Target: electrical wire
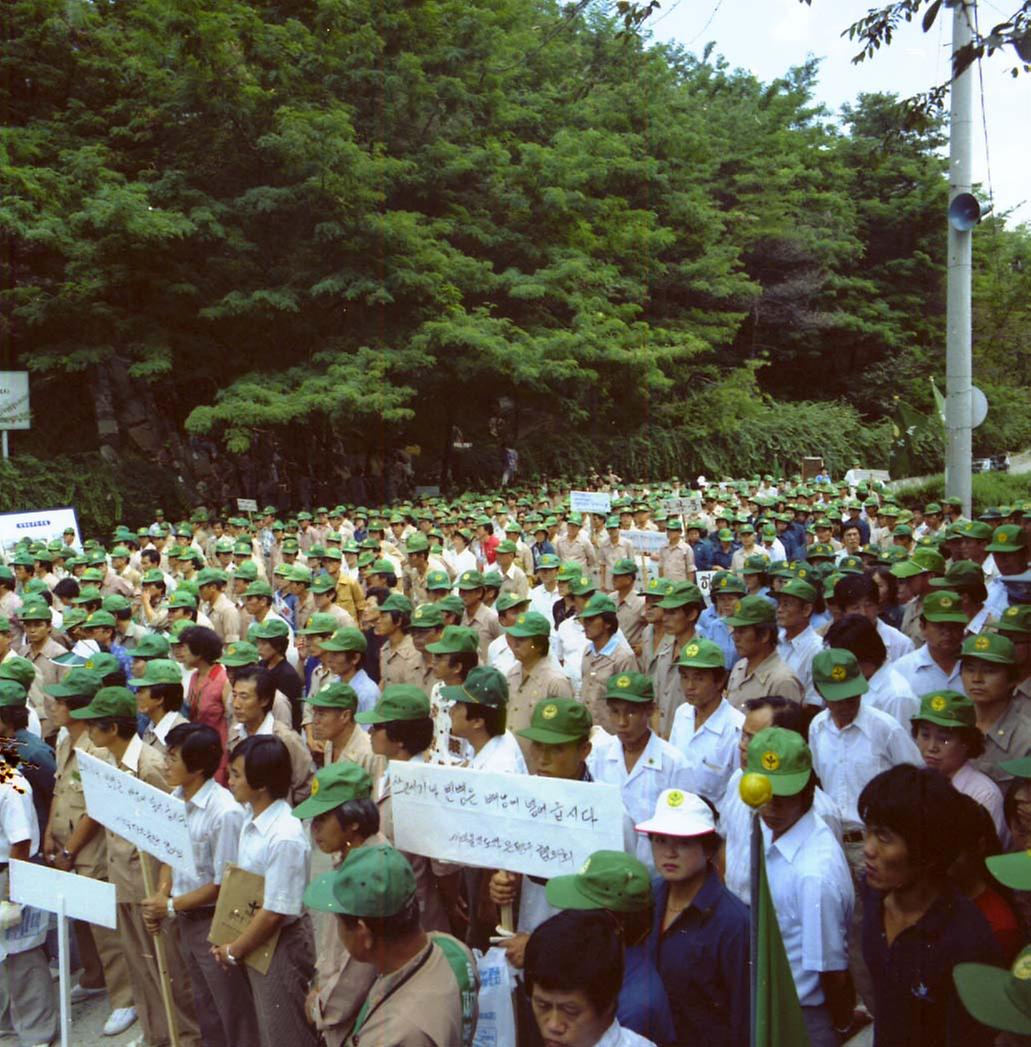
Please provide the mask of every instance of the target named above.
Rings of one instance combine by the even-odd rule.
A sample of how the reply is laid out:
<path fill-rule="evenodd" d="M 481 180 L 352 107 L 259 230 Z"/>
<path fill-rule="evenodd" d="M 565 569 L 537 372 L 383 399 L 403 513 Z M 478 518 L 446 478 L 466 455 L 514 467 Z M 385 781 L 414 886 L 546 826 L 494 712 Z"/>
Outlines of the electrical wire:
<path fill-rule="evenodd" d="M 994 200 L 990 158 L 989 135 L 987 121 L 984 85 L 982 56 L 978 56 L 977 62 L 980 96 L 980 103 L 984 143 L 988 197 L 989 205 L 994 215 Z M 980 36 L 978 16 L 978 0 L 973 0 L 974 28 L 976 39 L 980 41 Z M 992 223 L 992 229 L 996 229 L 996 223 Z"/>

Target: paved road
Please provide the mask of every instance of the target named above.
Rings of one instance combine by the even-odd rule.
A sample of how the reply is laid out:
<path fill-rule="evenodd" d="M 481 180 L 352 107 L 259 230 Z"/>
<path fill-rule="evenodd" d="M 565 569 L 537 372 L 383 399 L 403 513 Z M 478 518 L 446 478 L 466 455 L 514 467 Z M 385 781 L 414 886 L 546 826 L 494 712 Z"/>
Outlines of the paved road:
<path fill-rule="evenodd" d="M 78 1047 L 122 1047 L 130 1042 L 142 1032 L 138 1022 L 133 1024 L 125 1033 L 114 1037 L 106 1037 L 101 1032 L 110 1012 L 106 996 L 98 996 L 72 1006 L 72 1028 L 69 1042 Z"/>

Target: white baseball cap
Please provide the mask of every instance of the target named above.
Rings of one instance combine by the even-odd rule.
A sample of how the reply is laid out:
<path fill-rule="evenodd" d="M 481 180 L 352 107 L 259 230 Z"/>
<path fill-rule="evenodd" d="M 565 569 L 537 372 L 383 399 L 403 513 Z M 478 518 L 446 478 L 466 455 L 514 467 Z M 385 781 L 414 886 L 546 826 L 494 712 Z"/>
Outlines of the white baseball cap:
<path fill-rule="evenodd" d="M 635 826 L 637 833 L 658 834 L 679 837 L 692 837 L 705 835 L 716 831 L 715 817 L 712 808 L 698 795 L 678 789 L 665 789 L 658 797 L 653 817 Z"/>

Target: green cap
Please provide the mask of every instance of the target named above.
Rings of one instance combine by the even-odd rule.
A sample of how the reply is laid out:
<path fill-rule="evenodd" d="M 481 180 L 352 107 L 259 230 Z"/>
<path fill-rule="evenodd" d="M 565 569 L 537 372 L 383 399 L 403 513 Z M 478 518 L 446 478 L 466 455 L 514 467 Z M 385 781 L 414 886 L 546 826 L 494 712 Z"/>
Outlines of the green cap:
<path fill-rule="evenodd" d="M 794 597 L 806 603 L 814 603 L 818 597 L 814 586 L 798 577 L 790 577 L 784 582 L 779 591 L 773 594 L 775 598 L 783 596 L 789 596 Z"/>
<path fill-rule="evenodd" d="M 33 621 L 43 621 L 50 622 L 52 619 L 52 613 L 50 607 L 43 600 L 26 600 L 17 613 L 18 618 L 24 622 Z"/>
<path fill-rule="evenodd" d="M 598 616 L 607 613 L 615 614 L 617 610 L 615 603 L 610 597 L 602 593 L 595 592 L 589 599 L 583 609 L 578 616 L 581 619 Z M 571 583 L 571 588 L 575 592 Z"/>
<path fill-rule="evenodd" d="M 445 700 L 473 704 L 480 704 L 495 708 L 505 708 L 508 702 L 509 690 L 506 677 L 496 668 L 489 666 L 478 666 L 470 670 L 463 684 L 443 687 L 440 694 Z"/>
<path fill-rule="evenodd" d="M 582 573 L 582 569 L 580 564 L 568 561 L 561 564 L 558 569 L 557 580 L 561 582 L 569 582 L 579 578 Z"/>
<path fill-rule="evenodd" d="M 800 734 L 784 728 L 768 727 L 759 732 L 752 738 L 747 751 L 747 773 L 759 773 L 769 778 L 773 796 L 793 796 L 800 792 L 808 783 L 812 774 L 812 761 L 811 752 Z"/>
<path fill-rule="evenodd" d="M 814 655 L 811 665 L 813 684 L 820 695 L 827 701 L 836 701 L 860 696 L 869 690 L 869 685 L 859 666 L 856 656 L 850 651 L 840 648 L 832 648 L 819 651 Z"/>
<path fill-rule="evenodd" d="M 257 564 L 252 560 L 245 560 L 238 565 L 232 577 L 250 583 L 256 582 L 258 578 Z"/>
<path fill-rule="evenodd" d="M 183 679 L 182 670 L 178 662 L 170 659 L 157 658 L 147 661 L 144 676 L 131 678 L 129 684 L 136 687 L 148 687 L 152 685 L 169 684 L 181 684 Z"/>
<path fill-rule="evenodd" d="M 410 864 L 403 854 L 388 844 L 363 846 L 351 851 L 339 868 L 316 879 L 305 890 L 303 900 L 305 906 L 311 910 L 381 919 L 395 915 L 404 909 L 416 892 L 416 880 Z"/>
<path fill-rule="evenodd" d="M 27 702 L 27 689 L 14 679 L 0 679 L 0 708 L 7 707 L 24 707 Z"/>
<path fill-rule="evenodd" d="M 168 640 L 162 635 L 155 633 L 147 633 L 139 639 L 136 645 L 131 652 L 133 659 L 164 658 L 170 653 L 170 646 Z"/>
<path fill-rule="evenodd" d="M 952 690 L 940 690 L 925 694 L 920 697 L 920 708 L 917 714 L 912 716 L 913 721 L 927 721 L 943 727 L 952 728 L 976 725 L 976 711 L 972 700 L 965 695 Z"/>
<path fill-rule="evenodd" d="M 460 616 L 464 614 L 464 605 L 460 597 L 454 594 L 450 594 L 437 601 L 437 606 L 439 606 L 442 612 L 449 612 Z"/>
<path fill-rule="evenodd" d="M 289 637 L 290 630 L 286 622 L 279 618 L 270 615 L 262 621 L 251 626 L 253 638 L 267 640 L 275 638 Z"/>
<path fill-rule="evenodd" d="M 76 667 L 70 670 L 59 682 L 44 686 L 44 692 L 56 698 L 73 697 L 85 697 L 92 698 L 101 687 L 102 683 L 102 677 L 100 673 L 80 667 Z"/>
<path fill-rule="evenodd" d="M 450 625 L 445 627 L 439 640 L 426 645 L 426 649 L 435 655 L 467 653 L 476 653 L 479 648 L 479 635 L 474 629 L 460 626 Z"/>
<path fill-rule="evenodd" d="M 767 573 L 770 566 L 769 558 L 762 554 L 755 554 L 745 558 L 742 574 L 746 575 Z"/>
<path fill-rule="evenodd" d="M 218 568 L 207 567 L 200 570 L 195 577 L 196 585 L 201 586 L 212 584 L 226 584 L 229 579 L 228 573 Z"/>
<path fill-rule="evenodd" d="M 987 1027 L 1026 1036 L 1031 1036 L 1031 946 L 1023 949 L 1009 970 L 992 965 L 973 963 L 958 963 L 953 970 L 953 978 L 962 1003 L 973 1018 Z M 1031 860 L 1025 852 L 1017 854 L 998 856 L 1005 859 L 1018 859 L 1014 864 L 1026 864 L 1031 871 Z M 990 869 L 994 859 L 987 858 Z M 1026 890 L 1029 883 L 1020 888 Z"/>
<path fill-rule="evenodd" d="M 919 546 L 911 553 L 910 560 L 929 572 L 936 574 L 942 574 L 946 569 L 946 562 L 944 557 L 934 548 L 926 546 Z"/>
<path fill-rule="evenodd" d="M 339 682 L 335 682 L 308 698 L 308 702 L 311 706 L 325 708 L 348 709 L 355 711 L 358 705 L 358 697 L 356 692 L 350 685 Z"/>
<path fill-rule="evenodd" d="M 732 615 L 724 619 L 726 624 L 733 627 L 751 626 L 765 624 L 775 624 L 776 618 L 776 612 L 774 606 L 763 595 L 752 595 L 744 597 L 736 602 Z"/>
<path fill-rule="evenodd" d="M 589 739 L 593 724 L 591 716 L 586 706 L 572 699 L 556 698 L 547 698 L 540 701 L 534 706 L 529 727 L 515 733 L 522 738 L 544 744 L 565 744 Z"/>
<path fill-rule="evenodd" d="M 31 687 L 36 678 L 36 668 L 30 660 L 19 656 L 9 656 L 0 665 L 0 679 L 9 679 L 18 681 L 27 689 Z"/>
<path fill-rule="evenodd" d="M 652 905 L 650 876 L 646 866 L 636 858 L 623 852 L 602 850 L 591 854 L 577 874 L 552 877 L 546 884 L 546 901 L 557 909 L 598 910 L 626 913 L 647 911 Z"/>
<path fill-rule="evenodd" d="M 528 595 L 524 596 L 511 592 L 505 592 L 500 595 L 494 605 L 496 611 L 499 613 L 530 603 L 530 598 Z"/>
<path fill-rule="evenodd" d="M 1001 634 L 986 631 L 979 634 L 966 637 L 963 642 L 961 652 L 961 658 L 974 658 L 998 664 L 1017 665 L 1017 660 L 1014 646 L 1011 640 Z"/>
<path fill-rule="evenodd" d="M 543 615 L 534 611 L 528 611 L 518 616 L 515 622 L 505 630 L 508 634 L 520 638 L 538 636 L 549 637 L 551 630 L 551 625 Z"/>
<path fill-rule="evenodd" d="M 708 669 L 725 669 L 725 664 L 723 650 L 716 643 L 708 639 L 696 637 L 684 645 L 681 650 L 677 665 L 681 667 Z"/>
<path fill-rule="evenodd" d="M 989 870 L 996 879 L 1005 886 L 1022 891 L 1031 890 L 1031 851 L 1023 850 L 1013 853 L 991 856 L 984 859 Z"/>
<path fill-rule="evenodd" d="M 386 686 L 373 709 L 357 713 L 355 717 L 356 723 L 371 724 L 422 719 L 430 717 L 430 707 L 428 698 L 421 690 L 413 685 L 397 684 Z"/>
<path fill-rule="evenodd" d="M 711 580 L 710 591 L 712 595 L 725 594 L 746 595 L 747 587 L 741 577 L 730 571 L 717 571 Z"/>
<path fill-rule="evenodd" d="M 83 624 L 84 628 L 88 629 L 96 627 L 103 627 L 116 628 L 116 620 L 110 612 L 102 610 L 98 610 L 91 613 Z"/>
<path fill-rule="evenodd" d="M 616 561 L 611 570 L 611 575 L 636 575 L 639 569 L 634 560 L 629 558 L 623 558 Z"/>
<path fill-rule="evenodd" d="M 434 603 L 428 603 L 417 606 L 411 616 L 411 629 L 435 629 L 443 626 L 443 613 L 440 607 Z"/>
<path fill-rule="evenodd" d="M 478 570 L 470 570 L 462 573 L 458 580 L 458 588 L 461 590 L 471 590 L 484 587 L 483 575 Z"/>
<path fill-rule="evenodd" d="M 107 718 L 127 718 L 136 719 L 138 710 L 135 697 L 128 687 L 101 687 L 92 698 L 89 705 L 84 708 L 70 711 L 70 716 L 76 719 L 89 720 Z"/>
<path fill-rule="evenodd" d="M 197 598 L 191 593 L 180 586 L 169 598 L 167 604 L 168 608 L 181 608 L 196 609 L 198 604 Z"/>
<path fill-rule="evenodd" d="M 985 584 L 985 577 L 982 568 L 973 561 L 965 560 L 960 560 L 950 563 L 943 577 L 938 577 L 931 579 L 929 584 L 936 589 L 947 589 L 955 592 Z"/>
<path fill-rule="evenodd" d="M 244 595 L 248 597 L 265 597 L 272 598 L 274 594 L 271 586 L 268 582 L 260 580 L 250 582 L 245 590 Z"/>
<path fill-rule="evenodd" d="M 353 627 L 347 627 L 335 630 L 332 635 L 320 642 L 320 646 L 323 651 L 340 652 L 360 652 L 364 653 L 367 649 L 367 640 L 361 631 Z"/>
<path fill-rule="evenodd" d="M 102 609 L 111 613 L 115 614 L 126 611 L 131 609 L 131 602 L 124 596 L 117 594 L 112 594 L 103 598 Z"/>
<path fill-rule="evenodd" d="M 596 591 L 597 585 L 589 575 L 585 573 L 581 573 L 568 581 L 571 594 L 575 596 L 583 596 Z"/>
<path fill-rule="evenodd" d="M 437 570 L 427 571 L 425 586 L 428 591 L 449 591 L 452 587 L 452 583 L 450 578 L 446 571 Z"/>
<path fill-rule="evenodd" d="M 405 615 L 410 615 L 413 609 L 411 601 L 406 597 L 398 593 L 391 593 L 380 607 L 380 611 L 385 612 L 393 612 Z"/>
<path fill-rule="evenodd" d="M 924 619 L 931 622 L 954 622 L 964 624 L 968 622 L 968 617 L 962 609 L 960 595 L 953 591 L 946 590 L 929 593 L 924 597 L 921 614 Z"/>
<path fill-rule="evenodd" d="M 604 698 L 623 700 L 634 703 L 646 703 L 655 701 L 653 685 L 650 677 L 644 674 L 636 672 L 629 672 L 610 676 L 607 682 Z"/>
<path fill-rule="evenodd" d="M 372 790 L 372 781 L 367 771 L 353 761 L 341 760 L 320 769 L 312 780 L 309 797 L 297 805 L 292 812 L 295 818 L 307 819 L 328 813 L 345 803 L 358 799 L 370 798 Z"/>
<path fill-rule="evenodd" d="M 1008 607 L 1003 613 L 995 626 L 1000 632 L 1024 635 L 1031 634 L 1031 605 L 1025 604 L 1015 604 Z"/>
<path fill-rule="evenodd" d="M 506 539 L 500 542 L 495 549 L 495 554 L 509 554 L 513 555 L 518 552 L 518 548 L 515 542 Z"/>
<path fill-rule="evenodd" d="M 991 543 L 986 547 L 986 551 L 993 553 L 998 552 L 1018 552 L 1026 549 L 1026 541 L 1023 527 L 1019 525 L 1003 525 L 996 528 L 993 534 Z"/>
<path fill-rule="evenodd" d="M 688 581 L 675 581 L 671 590 L 660 602 L 659 606 L 664 609 L 677 609 L 691 605 L 697 605 L 704 606 L 704 599 L 698 586 Z"/>
<path fill-rule="evenodd" d="M 546 569 L 557 569 L 561 567 L 561 562 L 557 556 L 553 554 L 543 554 L 538 558 L 537 570 Z"/>
<path fill-rule="evenodd" d="M 297 631 L 303 635 L 330 635 L 337 629 L 337 620 L 334 615 L 324 612 L 316 612 L 311 615 L 305 627 Z"/>
<path fill-rule="evenodd" d="M 889 570 L 892 575 L 900 579 L 906 579 L 930 572 L 912 559 L 906 559 L 892 564 Z"/>
<path fill-rule="evenodd" d="M 236 641 L 225 646 L 219 661 L 223 665 L 236 668 L 249 665 L 256 664 L 261 660 L 257 647 L 252 643 L 245 641 Z"/>

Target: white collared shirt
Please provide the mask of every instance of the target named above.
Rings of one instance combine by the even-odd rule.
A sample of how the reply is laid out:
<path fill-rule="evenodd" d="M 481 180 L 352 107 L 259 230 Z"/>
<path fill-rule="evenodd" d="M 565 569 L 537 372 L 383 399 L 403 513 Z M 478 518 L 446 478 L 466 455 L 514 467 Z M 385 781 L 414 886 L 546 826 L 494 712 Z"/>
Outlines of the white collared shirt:
<path fill-rule="evenodd" d="M 912 640 L 902 632 L 878 618 L 876 624 L 877 631 L 886 647 L 888 656 L 888 661 L 895 662 L 913 652 L 915 646 Z"/>
<path fill-rule="evenodd" d="M 528 774 L 528 769 L 518 742 L 511 731 L 506 730 L 502 734 L 492 737 L 481 750 L 473 755 L 468 764 L 468 768 L 508 774 Z"/>
<path fill-rule="evenodd" d="M 810 624 L 795 637 L 789 639 L 783 629 L 779 630 L 778 655 L 789 667 L 802 684 L 805 692 L 804 703 L 823 707 L 824 702 L 813 684 L 811 665 L 814 656 L 824 648 L 824 640 Z"/>
<path fill-rule="evenodd" d="M 530 609 L 541 614 L 548 620 L 549 624 L 553 624 L 553 609 L 555 604 L 562 599 L 557 586 L 551 593 L 541 583 L 530 590 Z"/>
<path fill-rule="evenodd" d="M 244 725 L 238 722 L 233 725 L 230 729 L 230 736 L 236 741 L 240 741 L 250 736 L 269 735 L 274 733 L 273 727 L 275 720 L 273 713 L 269 711 L 253 735 L 249 735 Z"/>
<path fill-rule="evenodd" d="M 849 867 L 841 847 L 828 828 L 811 809 L 774 842 L 768 826 L 762 825 L 768 882 L 786 953 L 792 970 L 799 1002 L 804 1007 L 821 1005 L 826 999 L 819 979 L 822 972 L 847 970 L 848 965 L 848 931 L 854 904 L 854 893 Z"/>
<path fill-rule="evenodd" d="M 863 705 L 880 710 L 895 718 L 908 733 L 911 728 L 911 719 L 919 710 L 920 703 L 906 678 L 893 666 L 886 661 L 868 680 L 869 690 L 862 697 Z"/>
<path fill-rule="evenodd" d="M 211 883 L 221 884 L 225 863 L 236 862 L 241 832 L 245 816 L 244 808 L 236 802 L 231 793 L 212 779 L 208 779 L 191 799 L 185 800 L 187 823 L 193 847 L 197 872 L 196 876 L 186 874 L 176 868 L 172 870 L 172 896 L 176 897 L 193 891 Z M 183 799 L 183 787 L 176 787 L 172 792 L 173 796 Z"/>
<path fill-rule="evenodd" d="M 5 863 L 9 861 L 12 845 L 27 840 L 30 844 L 29 855 L 35 855 L 39 849 L 40 833 L 31 787 L 27 780 L 13 768 L 9 768 L 6 777 L 0 785 L 0 862 Z"/>
<path fill-rule="evenodd" d="M 265 878 L 263 904 L 266 910 L 288 916 L 301 916 L 302 900 L 309 873 L 310 843 L 302 820 L 293 817 L 289 803 L 283 799 L 277 799 L 256 818 L 249 804 L 244 807 L 245 816 L 240 833 L 237 862 L 240 867 Z"/>
<path fill-rule="evenodd" d="M 679 788 L 689 791 L 687 761 L 680 751 L 651 731 L 646 746 L 631 771 L 627 771 L 622 744 L 617 736 L 613 736 L 612 741 L 594 748 L 588 758 L 588 768 L 594 780 L 619 785 L 625 810 L 635 826 L 652 816 L 659 794 L 667 788 Z M 636 849 L 638 858 L 650 869 L 654 868 L 650 843 L 646 834 L 639 834 Z"/>
<path fill-rule="evenodd" d="M 1009 830 L 1005 819 L 1003 795 L 998 784 L 967 761 L 956 771 L 951 780 L 954 787 L 960 792 L 970 797 L 983 806 L 991 816 L 1001 842 L 1006 845 L 1009 839 Z"/>
<path fill-rule="evenodd" d="M 595 1047 L 655 1047 L 654 1042 L 629 1029 L 622 1027 L 616 1019 L 595 1043 Z"/>
<path fill-rule="evenodd" d="M 508 642 L 508 635 L 505 631 L 501 635 L 492 640 L 487 649 L 487 664 L 505 675 L 516 665 L 516 659 Z"/>
<path fill-rule="evenodd" d="M 841 810 L 847 830 L 862 828 L 862 821 L 857 808 L 859 796 L 866 784 L 878 774 L 896 765 L 906 763 L 919 767 L 923 766 L 923 760 L 910 734 L 892 717 L 877 709 L 866 706 L 864 699 L 854 720 L 841 731 L 835 724 L 830 709 L 825 709 L 813 719 L 809 732 L 809 745 L 812 752 L 813 768 L 819 777 L 822 786 Z"/>
<path fill-rule="evenodd" d="M 744 714 L 721 697 L 718 706 L 699 729 L 695 730 L 696 710 L 688 701 L 679 706 L 675 713 L 669 741 L 671 745 L 683 754 L 687 763 L 686 788 L 716 803 L 724 794 L 727 782 L 738 765 L 739 757 L 738 746 Z"/>
<path fill-rule="evenodd" d="M 140 755 L 144 744 L 138 734 L 134 733 L 129 740 L 127 747 L 121 758 L 118 762 L 128 770 L 135 776 L 138 776 L 139 762 Z"/>
<path fill-rule="evenodd" d="M 895 662 L 893 668 L 906 680 L 914 694 L 919 697 L 934 691 L 949 689 L 965 694 L 961 673 L 961 660 L 957 660 L 950 674 L 946 673 L 933 659 L 926 644 Z"/>

